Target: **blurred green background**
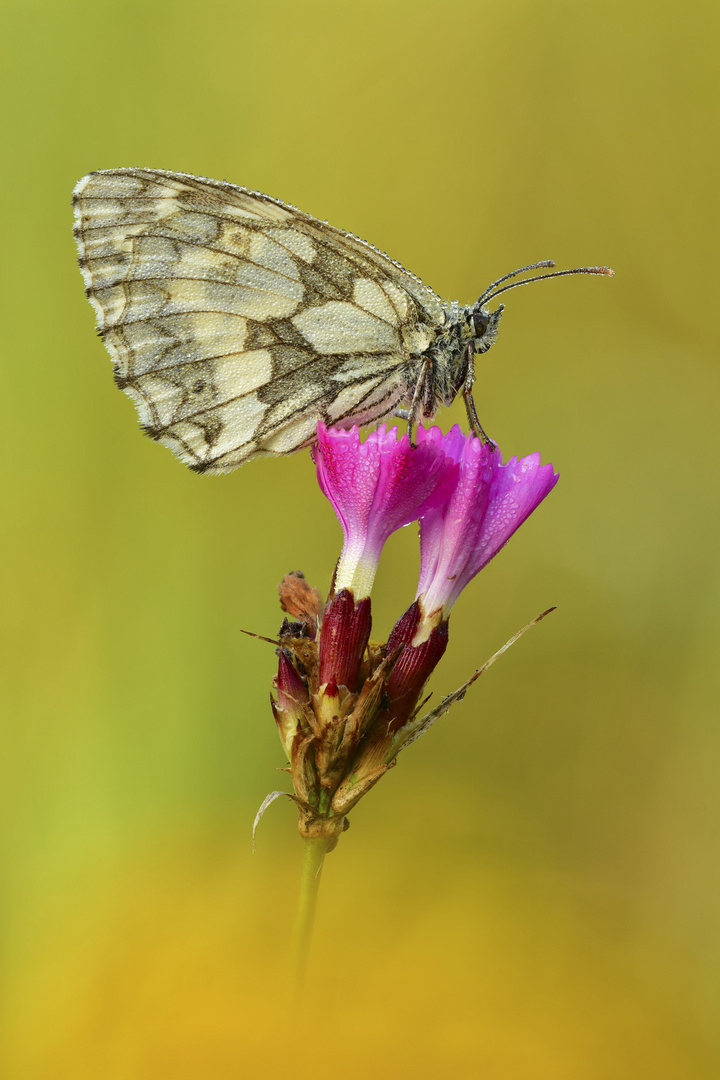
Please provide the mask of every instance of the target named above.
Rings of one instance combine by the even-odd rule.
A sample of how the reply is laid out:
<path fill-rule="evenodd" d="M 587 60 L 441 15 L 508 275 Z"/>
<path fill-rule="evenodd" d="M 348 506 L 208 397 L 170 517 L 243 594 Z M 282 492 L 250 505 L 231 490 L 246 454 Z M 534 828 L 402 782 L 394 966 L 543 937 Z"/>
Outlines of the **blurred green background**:
<path fill-rule="evenodd" d="M 228 1080 L 240 1077 L 480 1077 L 492 1080 L 709 1080 L 718 1076 L 718 665 L 720 586 L 718 575 L 717 143 L 718 5 L 621 0 L 475 2 L 142 0 L 3 0 L 0 76 L 3 86 L 3 524 L 2 938 L 2 1074 L 12 1080 Z M 302 853 L 291 804 L 277 803 L 263 821 L 257 855 L 250 855 L 249 825 L 264 794 L 287 781 L 267 699 L 275 661 L 271 647 L 241 635 L 242 628 L 273 636 L 279 624 L 275 583 L 295 568 L 325 591 L 340 547 L 340 528 L 316 487 L 309 456 L 254 463 L 225 478 L 200 478 L 138 433 L 132 403 L 116 391 L 75 261 L 69 194 L 87 170 L 133 165 L 188 171 L 261 189 L 373 241 L 447 298 L 471 302 L 494 277 L 535 259 L 614 265 L 617 278 L 564 280 L 509 294 L 499 341 L 482 365 L 476 393 L 482 420 L 507 454 L 540 451 L 562 474 L 552 497 L 463 596 L 451 619 L 451 646 L 432 683 L 437 696 L 454 688 L 531 616 L 553 603 L 560 609 L 506 655 L 353 814 L 353 827 L 326 865 L 308 998 L 301 1008 L 288 1004 L 284 977 Z M 375 631 L 383 636 L 414 595 L 418 558 L 411 528 L 389 542 L 374 591 Z M 444 428 L 463 415 L 457 406 L 440 417 Z"/>

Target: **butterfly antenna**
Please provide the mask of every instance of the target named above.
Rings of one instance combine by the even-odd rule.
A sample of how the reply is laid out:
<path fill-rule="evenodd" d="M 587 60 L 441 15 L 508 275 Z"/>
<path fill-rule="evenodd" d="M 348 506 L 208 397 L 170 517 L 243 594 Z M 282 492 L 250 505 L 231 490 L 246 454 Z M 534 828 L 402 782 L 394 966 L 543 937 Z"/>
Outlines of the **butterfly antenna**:
<path fill-rule="evenodd" d="M 586 267 L 557 271 L 552 273 L 539 275 L 516 282 L 496 290 L 494 285 L 489 287 L 481 298 L 482 304 L 487 304 L 500 294 L 513 288 L 533 282 L 546 279 L 577 274 L 588 274 L 610 276 L 614 276 L 614 271 L 606 266 L 598 266 L 594 267 Z M 514 274 L 507 277 L 516 276 Z"/>
<path fill-rule="evenodd" d="M 509 279 L 531 270 L 554 267 L 557 264 L 552 260 L 543 260 L 516 270 L 503 276 L 488 286 L 476 303 L 481 306 L 490 293 L 500 284 Z"/>

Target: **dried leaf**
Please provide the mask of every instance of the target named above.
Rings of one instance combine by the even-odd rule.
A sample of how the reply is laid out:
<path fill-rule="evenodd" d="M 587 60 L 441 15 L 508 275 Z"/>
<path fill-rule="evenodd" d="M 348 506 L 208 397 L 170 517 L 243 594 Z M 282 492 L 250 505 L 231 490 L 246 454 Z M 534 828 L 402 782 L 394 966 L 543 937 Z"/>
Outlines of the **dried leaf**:
<path fill-rule="evenodd" d="M 308 584 L 301 572 L 293 572 L 286 575 L 278 587 L 280 596 L 280 604 L 282 609 L 293 618 L 307 625 L 310 637 L 315 637 L 323 609 L 323 604 L 321 596 L 318 590 Z"/>
<path fill-rule="evenodd" d="M 283 796 L 289 798 L 297 804 L 301 809 L 305 809 L 305 804 L 293 794 L 282 791 L 275 791 L 267 795 L 260 806 L 253 823 L 252 832 L 252 851 L 255 852 L 255 843 L 256 831 L 260 821 L 266 811 L 273 802 L 278 798 Z"/>

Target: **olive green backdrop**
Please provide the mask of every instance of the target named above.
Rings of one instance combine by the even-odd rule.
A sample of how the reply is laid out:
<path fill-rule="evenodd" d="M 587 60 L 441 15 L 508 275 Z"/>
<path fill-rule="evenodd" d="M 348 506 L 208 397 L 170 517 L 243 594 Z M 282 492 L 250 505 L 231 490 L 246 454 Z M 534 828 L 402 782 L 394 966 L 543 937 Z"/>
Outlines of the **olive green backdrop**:
<path fill-rule="evenodd" d="M 495 1080 L 710 1080 L 718 1075 L 718 549 L 717 170 L 718 10 L 714 3 L 637 0 L 264 2 L 3 0 L 0 69 L 3 90 L 2 247 L 3 630 L 2 839 L 2 1074 L 12 1080 L 221 1080 L 244 1077 L 479 1077 Z M 240 633 L 277 631 L 276 582 L 297 567 L 325 591 L 339 550 L 340 528 L 316 487 L 309 456 L 254 463 L 225 478 L 199 478 L 138 433 L 132 404 L 113 387 L 109 359 L 94 333 L 71 238 L 70 190 L 89 169 L 147 165 L 229 179 L 265 191 L 373 241 L 447 297 L 470 303 L 493 278 L 535 259 L 614 265 L 616 279 L 573 278 L 509 294 L 499 340 L 480 368 L 477 397 L 483 420 L 506 454 L 539 451 L 561 471 L 561 483 L 500 557 L 467 589 L 451 619 L 451 646 L 433 681 L 435 695 L 450 691 L 530 617 L 554 602 L 559 610 L 505 656 L 353 814 L 352 828 L 327 863 L 306 1000 L 288 1003 L 285 970 L 301 857 L 292 805 L 279 802 L 263 820 L 256 856 L 250 854 L 250 822 L 265 793 L 288 782 L 268 703 L 273 649 Z M 384 635 L 414 595 L 418 558 L 413 528 L 389 542 L 374 593 L 376 633 Z"/>

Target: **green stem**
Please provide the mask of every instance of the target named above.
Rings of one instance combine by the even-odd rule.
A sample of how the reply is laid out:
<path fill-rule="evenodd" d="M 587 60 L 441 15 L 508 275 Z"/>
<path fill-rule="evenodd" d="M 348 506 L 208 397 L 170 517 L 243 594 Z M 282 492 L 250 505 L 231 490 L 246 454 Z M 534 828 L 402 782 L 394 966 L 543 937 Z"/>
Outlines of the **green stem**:
<path fill-rule="evenodd" d="M 328 849 L 329 839 L 324 836 L 304 839 L 304 857 L 302 871 L 299 905 L 294 936 L 294 987 L 298 994 L 302 989 L 305 978 L 312 937 L 317 898 L 325 855 Z"/>

